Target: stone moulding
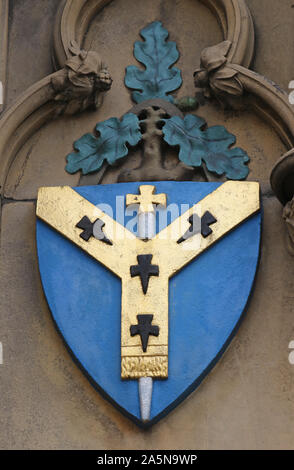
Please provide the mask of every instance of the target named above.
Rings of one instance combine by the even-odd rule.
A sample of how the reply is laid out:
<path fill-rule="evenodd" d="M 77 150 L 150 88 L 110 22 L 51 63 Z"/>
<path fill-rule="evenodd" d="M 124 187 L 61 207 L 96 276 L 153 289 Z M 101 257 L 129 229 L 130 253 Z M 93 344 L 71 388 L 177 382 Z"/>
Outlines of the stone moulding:
<path fill-rule="evenodd" d="M 64 67 L 66 61 L 71 57 L 70 48 L 72 41 L 76 41 L 81 47 L 83 44 L 84 37 L 92 20 L 99 12 L 101 9 L 114 0 L 63 0 L 60 5 L 55 24 L 54 33 L 54 55 L 56 68 L 60 68 Z"/>
<path fill-rule="evenodd" d="M 271 175 L 271 182 L 272 188 L 280 202 L 284 205 L 293 198 L 294 192 L 294 148 L 287 152 L 284 156 L 278 160 L 273 169 Z"/>
<path fill-rule="evenodd" d="M 253 58 L 254 48 L 254 26 L 251 14 L 246 4 L 245 0 L 199 0 L 209 8 L 217 18 L 222 29 L 225 38 L 232 42 L 232 47 L 228 59 L 234 63 L 249 67 Z M 92 20 L 102 8 L 115 0 L 64 0 L 60 6 L 55 25 L 54 38 L 54 51 L 56 62 L 62 68 L 65 62 L 70 56 L 69 51 L 71 41 L 75 40 L 82 46 L 84 36 Z"/>
<path fill-rule="evenodd" d="M 9 0 L 0 0 L 0 114 L 4 107 L 5 101 L 6 79 L 7 49 L 8 51 L 8 20 Z"/>
<path fill-rule="evenodd" d="M 204 49 L 201 55 L 200 68 L 194 72 L 195 87 L 198 93 L 201 92 L 208 98 L 213 97 L 225 105 L 233 106 L 248 105 L 273 127 L 288 148 L 294 147 L 294 108 L 289 102 L 287 93 L 270 80 L 241 65 L 232 63 L 229 60 L 230 51 L 232 47 L 232 43 L 227 40 L 215 46 Z"/>
<path fill-rule="evenodd" d="M 1 167 L 0 182 L 2 194 L 4 190 L 4 185 L 9 168 L 17 152 L 30 136 L 34 134 L 41 126 L 47 122 L 54 113 L 55 105 L 53 100 L 54 96 L 54 92 L 51 86 L 51 79 L 54 75 L 50 75 L 32 86 L 17 100 L 15 104 L 6 111 L 0 121 L 0 145 Z"/>
<path fill-rule="evenodd" d="M 52 80 L 62 80 L 67 61 L 73 57 L 71 51 L 73 43 L 81 50 L 84 38 L 90 23 L 97 13 L 112 0 L 64 0 L 61 4 L 57 17 L 54 34 L 55 64 L 62 69 L 38 82 L 32 86 L 5 112 L 0 120 L 1 191 L 3 192 L 8 171 L 20 147 L 43 125 L 59 113 L 60 103 L 55 99 L 56 93 L 52 86 Z M 294 145 L 294 111 L 288 100 L 286 93 L 280 89 L 276 85 L 265 78 L 248 69 L 252 60 L 254 49 L 254 36 L 253 21 L 245 0 L 199 0 L 204 4 L 215 14 L 222 28 L 225 40 L 230 43 L 222 68 L 222 78 L 230 80 L 230 76 L 236 77 L 241 84 L 242 92 L 256 111 L 266 118 L 277 131 L 290 150 Z M 209 80 L 207 87 L 211 85 Z M 222 99 L 223 95 L 218 96 Z"/>
<path fill-rule="evenodd" d="M 199 0 L 205 5 L 215 14 L 223 31 L 224 38 L 232 43 L 231 49 L 227 58 L 229 62 L 249 67 L 252 61 L 254 50 L 254 26 L 251 14 L 245 0 Z"/>
<path fill-rule="evenodd" d="M 286 245 L 289 253 L 294 257 L 294 148 L 293 148 L 277 161 L 272 171 L 270 180 L 272 188 L 276 196 L 284 207 L 283 210 L 283 218 L 285 222 L 287 230 L 287 243 Z"/>

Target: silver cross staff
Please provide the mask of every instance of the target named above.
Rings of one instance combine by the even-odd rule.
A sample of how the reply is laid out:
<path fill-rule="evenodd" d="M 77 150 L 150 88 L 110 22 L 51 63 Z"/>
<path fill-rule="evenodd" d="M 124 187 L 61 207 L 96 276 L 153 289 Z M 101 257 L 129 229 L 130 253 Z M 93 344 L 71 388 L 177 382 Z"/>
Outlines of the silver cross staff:
<path fill-rule="evenodd" d="M 130 195 L 127 196 L 126 205 L 128 206 L 132 204 L 139 204 L 138 217 L 138 235 L 140 239 L 147 240 L 152 239 L 156 234 L 156 213 L 154 209 L 154 205 L 166 206 L 166 195 L 161 194 L 159 195 L 154 195 L 155 187 L 150 185 L 143 185 L 139 187 L 140 195 L 130 197 Z M 150 417 L 151 403 L 152 399 L 153 381 L 152 377 L 142 377 L 138 379 L 141 418 L 144 422 L 149 421 Z"/>

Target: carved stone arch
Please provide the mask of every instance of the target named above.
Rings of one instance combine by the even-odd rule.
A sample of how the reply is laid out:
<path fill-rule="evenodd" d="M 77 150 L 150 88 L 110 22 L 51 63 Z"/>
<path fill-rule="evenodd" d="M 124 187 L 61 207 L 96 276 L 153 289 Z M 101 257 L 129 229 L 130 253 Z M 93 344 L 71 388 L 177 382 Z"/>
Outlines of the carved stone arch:
<path fill-rule="evenodd" d="M 255 37 L 253 20 L 249 9 L 245 0 L 199 0 L 209 7 L 216 16 L 222 28 L 224 39 L 233 43 L 228 55 L 228 61 L 245 67 L 249 67 L 252 61 L 254 50 Z"/>
<path fill-rule="evenodd" d="M 199 0 L 209 7 L 217 18 L 223 32 L 224 38 L 232 43 L 232 47 L 228 58 L 231 62 L 248 67 L 251 63 L 254 51 L 254 27 L 252 17 L 245 0 Z M 54 39 L 54 50 L 56 61 L 59 67 L 63 67 L 65 62 L 70 56 L 69 48 L 72 41 L 75 40 L 82 47 L 85 34 L 92 20 L 102 8 L 114 0 L 64 0 L 60 7 L 55 24 Z"/>
<path fill-rule="evenodd" d="M 230 62 L 227 58 L 225 63 L 220 67 L 209 72 L 205 85 L 206 91 L 210 90 L 213 95 L 226 105 L 228 103 L 233 106 L 243 107 L 248 105 L 274 128 L 282 140 L 290 150 L 294 144 L 294 107 L 289 103 L 288 94 L 276 84 L 265 77 L 245 67 Z M 238 82 L 239 90 L 234 89 L 234 81 Z M 209 49 L 215 49 L 217 54 L 218 45 Z M 221 86 L 217 85 L 218 80 L 222 81 Z M 201 72 L 197 70 L 196 74 Z M 195 80 L 197 84 L 197 75 Z"/>
<path fill-rule="evenodd" d="M 54 55 L 56 68 L 62 68 L 69 57 L 71 57 L 70 48 L 72 41 L 76 41 L 82 48 L 85 35 L 93 18 L 108 4 L 114 0 L 62 0 L 56 19 L 54 31 Z"/>
<path fill-rule="evenodd" d="M 0 113 L 2 112 L 5 101 L 6 85 L 6 69 L 8 42 L 8 10 L 9 8 L 8 4 L 8 0 L 3 0 L 0 3 Z"/>
<path fill-rule="evenodd" d="M 65 127 L 69 121 L 76 121 L 74 138 L 80 137 L 80 121 L 89 124 L 88 132 L 101 116 L 87 113 L 74 119 L 63 117 L 58 121 L 49 122 L 59 108 L 51 82 L 52 78 L 64 76 L 61 69 L 29 88 L 0 119 L 0 148 L 2 193 L 6 187 L 6 197 L 3 202 L 2 245 L 2 303 L 1 324 L 4 359 L 2 383 L 3 421 L 8 423 L 8 433 L 2 434 L 2 446 L 53 448 L 65 447 L 78 448 L 117 448 L 122 445 L 131 447 L 135 441 L 138 448 L 166 445 L 167 434 L 169 447 L 226 448 L 230 445 L 235 448 L 293 448 L 292 434 L 276 430 L 293 429 L 293 412 L 288 408 L 293 394 L 289 386 L 290 366 L 287 361 L 288 338 L 293 328 L 291 285 L 293 264 L 282 244 L 285 235 L 278 202 L 269 191 L 264 193 L 264 229 L 262 259 L 255 292 L 250 304 L 247 317 L 226 358 L 202 386 L 205 388 L 165 422 L 155 433 L 143 434 L 135 429 L 92 389 L 77 367 L 72 365 L 52 323 L 40 285 L 35 246 L 35 207 L 30 196 L 20 192 L 14 197 L 7 192 L 8 182 L 14 184 L 18 170 L 22 170 L 22 158 L 42 131 L 44 153 L 35 150 L 32 166 L 48 160 L 46 149 L 54 138 L 53 132 L 63 127 L 65 135 L 71 132 Z M 224 33 L 223 39 L 232 43 L 226 58 L 226 64 L 242 85 L 242 96 L 233 98 L 233 103 L 249 104 L 273 125 L 289 149 L 293 148 L 293 114 L 285 92 L 277 90 L 277 86 L 249 69 L 253 47 L 247 48 L 252 23 L 244 0 L 196 0 L 211 8 L 215 14 Z M 251 113 L 224 112 L 212 103 L 208 103 L 205 112 L 209 125 L 226 121 L 226 127 L 238 136 L 239 146 L 252 148 L 254 144 L 263 146 L 264 161 L 258 158 L 251 160 L 254 177 L 256 167 L 268 181 L 268 176 L 263 166 L 267 156 L 264 148 L 269 148 L 268 165 L 285 150 L 278 137 Z M 71 28 L 70 20 L 64 19 L 69 31 L 76 31 L 68 43 L 73 39 L 81 46 L 88 26 Z M 64 172 L 65 155 L 64 148 L 59 154 L 61 175 L 73 186 L 76 180 Z M 70 9 L 77 1 L 60 0 L 62 16 L 66 5 Z M 40 183 L 27 168 L 29 184 Z M 65 65 L 69 53 L 57 61 L 57 68 Z M 254 122 L 248 133 L 242 131 L 251 118 Z M 217 34 L 211 44 L 216 44 L 222 40 L 217 27 Z M 82 17 L 86 19 L 88 5 L 84 0 Z M 225 94 L 217 98 L 224 102 L 233 96 Z M 256 130 L 256 140 L 251 140 L 255 124 L 259 126 Z M 72 133 L 67 143 L 69 152 L 73 140 Z M 101 111 L 102 115 L 111 99 L 111 94 Z M 56 185 L 55 173 L 48 185 Z M 14 377 L 6 364 L 13 364 Z M 250 5 L 257 5 L 262 0 L 251 0 Z M 282 40 L 291 39 L 289 34 L 282 34 Z M 261 22 L 261 33 L 269 27 Z M 266 1 L 274 5 L 274 0 L 263 0 L 263 6 Z M 288 157 L 294 154 L 294 150 L 289 150 Z"/>
<path fill-rule="evenodd" d="M 251 62 L 254 49 L 254 32 L 252 18 L 245 0 L 199 0 L 214 12 L 222 28 L 225 41 L 230 44 L 225 59 L 225 64 L 217 70 L 235 77 L 239 82 L 248 103 L 274 126 L 278 133 L 290 150 L 294 145 L 294 113 L 287 96 L 277 85 L 247 68 Z M 55 100 L 58 93 L 52 86 L 52 82 L 61 83 L 64 77 L 65 69 L 61 69 L 33 85 L 18 99 L 14 105 L 5 112 L 0 121 L 0 152 L 2 164 L 2 170 L 0 179 L 1 189 L 3 191 L 8 170 L 17 152 L 30 136 L 49 120 L 55 117 L 60 112 L 60 102 Z M 61 4 L 56 23 L 54 40 L 56 63 L 62 66 L 66 66 L 66 62 L 83 43 L 83 39 L 91 21 L 98 11 L 110 2 L 110 0 L 66 0 Z M 206 87 L 214 87 L 215 74 L 211 73 Z M 221 99 L 231 98 L 230 93 L 220 93 L 217 98 Z M 86 105 L 80 108 L 85 109 Z"/>

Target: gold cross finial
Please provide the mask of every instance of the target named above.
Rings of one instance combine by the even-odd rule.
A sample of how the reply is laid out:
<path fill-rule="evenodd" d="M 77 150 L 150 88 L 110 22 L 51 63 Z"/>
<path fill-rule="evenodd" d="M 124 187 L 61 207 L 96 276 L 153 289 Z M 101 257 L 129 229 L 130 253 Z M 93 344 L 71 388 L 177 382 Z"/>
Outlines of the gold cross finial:
<path fill-rule="evenodd" d="M 127 194 L 126 199 L 126 206 L 134 204 L 140 204 L 139 211 L 140 213 L 149 212 L 154 212 L 154 209 L 153 205 L 162 205 L 166 207 L 166 194 L 160 194 L 156 195 L 154 194 L 156 189 L 154 185 L 141 185 L 139 188 L 140 195 Z"/>

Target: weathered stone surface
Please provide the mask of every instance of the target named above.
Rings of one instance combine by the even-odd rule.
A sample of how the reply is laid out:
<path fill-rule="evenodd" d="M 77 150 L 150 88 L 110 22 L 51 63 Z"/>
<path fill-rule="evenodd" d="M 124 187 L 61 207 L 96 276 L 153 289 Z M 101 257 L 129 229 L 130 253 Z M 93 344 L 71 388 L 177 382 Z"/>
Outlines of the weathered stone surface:
<path fill-rule="evenodd" d="M 279 2 L 272 0 L 246 0 L 254 19 L 255 28 L 257 39 L 257 43 L 255 59 L 252 65 L 252 69 L 278 83 L 283 88 L 287 90 L 290 81 L 294 79 L 294 69 L 293 62 L 290 58 L 294 56 L 293 27 L 294 29 L 294 9 L 292 0 L 284 0 Z"/>
<path fill-rule="evenodd" d="M 39 277 L 35 241 L 35 205 L 31 203 L 13 203 L 4 205 L 1 254 L 2 267 L 1 278 L 2 282 L 1 297 L 1 340 L 3 344 L 4 363 L 1 367 L 1 381 L 3 385 L 1 393 L 1 407 L 3 420 L 0 435 L 0 448 L 72 448 L 96 447 L 98 441 L 103 446 L 107 446 L 107 435 L 110 444 L 111 440 L 115 441 L 121 437 L 121 431 L 111 416 L 115 413 L 111 406 L 105 403 L 91 387 L 69 357 L 53 325 L 42 290 Z M 84 415 L 85 420 L 76 434 L 80 414 Z M 87 428 L 88 438 L 83 442 L 82 436 L 85 432 Z M 79 378 L 74 386 L 72 381 L 76 373 Z"/>
<path fill-rule="evenodd" d="M 1 318 L 0 329 L 4 352 L 4 364 L 0 366 L 2 425 L 0 435 L 0 448 L 74 448 L 78 449 L 95 448 L 182 449 L 189 448 L 206 449 L 293 448 L 294 400 L 293 368 L 288 361 L 288 344 L 294 336 L 292 309 L 293 298 L 291 294 L 294 265 L 284 246 L 285 229 L 280 216 L 280 204 L 273 198 L 264 198 L 264 240 L 260 267 L 252 300 L 246 317 L 235 339 L 220 362 L 197 391 L 167 417 L 147 432 L 139 430 L 103 399 L 91 386 L 72 360 L 56 331 L 43 295 L 38 272 L 34 232 L 35 231 L 34 203 L 6 203 L 3 210 L 1 257 L 2 261 Z"/>
<path fill-rule="evenodd" d="M 0 404 L 1 413 L 0 448 L 98 449 L 188 449 L 253 449 L 294 448 L 294 370 L 288 359 L 290 341 L 294 339 L 293 307 L 294 262 L 286 250 L 286 230 L 281 216 L 282 208 L 269 189 L 269 175 L 274 162 L 286 149 L 271 127 L 250 112 L 224 112 L 214 104 L 207 104 L 196 112 L 211 125 L 222 124 L 237 136 L 237 145 L 244 148 L 251 158 L 249 179 L 261 181 L 264 198 L 264 224 L 261 260 L 254 293 L 246 316 L 236 337 L 222 359 L 198 390 L 163 420 L 147 432 L 141 431 L 103 399 L 91 386 L 71 358 L 54 327 L 43 293 L 38 272 L 35 241 L 35 208 L 32 202 L 4 203 L 1 230 L 1 245 L 0 340 L 3 344 L 4 364 L 0 366 L 1 387 Z M 103 107 L 96 112 L 88 112 L 71 118 L 63 117 L 46 125 L 24 145 L 10 168 L 5 189 L 6 197 L 24 200 L 35 198 L 39 185 L 77 185 L 80 175 L 68 175 L 64 170 L 66 154 L 71 153 L 73 141 L 93 129 L 96 123 L 112 116 L 120 116 L 132 107 L 129 91 L 123 86 L 124 67 L 136 63 L 132 53 L 133 42 L 139 39 L 139 30 L 149 21 L 162 20 L 172 39 L 177 41 L 181 55 L 177 66 L 183 70 L 184 84 L 177 94 L 183 96 L 194 93 L 192 72 L 198 67 L 202 48 L 221 42 L 222 36 L 213 14 L 197 1 L 187 0 L 182 2 L 137 0 L 135 12 L 132 0 L 117 0 L 108 5 L 91 24 L 84 46 L 98 51 L 108 64 L 114 80 L 111 92 L 106 96 Z M 52 71 L 50 52 L 54 17 L 58 1 L 14 0 L 10 23 L 10 46 L 8 70 L 9 83 L 8 100 L 12 101 L 28 86 Z M 286 88 L 294 77 L 292 45 L 294 11 L 291 0 L 280 2 L 272 0 L 246 0 L 254 15 L 257 37 L 257 47 L 254 68 Z M 124 165 L 129 168 L 138 162 L 138 153 L 134 152 Z M 103 182 L 112 182 L 118 170 L 110 171 Z"/>
<path fill-rule="evenodd" d="M 38 187 L 43 186 L 66 185 L 74 186 L 79 183 L 80 174 L 70 175 L 64 170 L 66 162 L 65 157 L 72 149 L 72 142 L 85 133 L 93 130 L 97 121 L 101 120 L 98 112 L 82 114 L 73 118 L 63 117 L 46 125 L 27 142 L 18 154 L 10 169 L 5 187 L 5 196 L 14 199 L 29 199 L 36 198 Z M 237 136 L 237 145 L 246 150 L 250 158 L 249 166 L 250 170 L 249 179 L 260 181 L 264 190 L 269 191 L 269 175 L 277 157 L 285 153 L 285 147 L 273 130 L 257 116 L 250 112 L 228 112 L 224 113 L 216 104 L 208 104 L 198 110 L 198 115 L 204 118 L 210 126 L 215 125 L 224 125 L 229 131 Z M 103 181 L 104 185 L 116 181 L 120 173 L 125 169 L 138 167 L 140 160 L 140 151 L 130 152 L 129 157 L 116 167 L 108 169 Z M 172 166 L 178 163 L 176 150 L 172 149 L 167 152 Z M 94 182 L 88 184 L 95 184 L 96 180 L 94 175 Z"/>
<path fill-rule="evenodd" d="M 12 103 L 26 88 L 47 75 L 53 72 L 52 58 L 52 47 L 53 27 L 56 13 L 60 0 L 40 0 L 37 2 L 34 0 L 10 0 L 9 25 L 9 42 L 8 65 L 7 88 L 6 107 Z"/>
<path fill-rule="evenodd" d="M 129 12 L 132 7 L 130 0 L 116 0 L 103 9 L 91 26 L 86 39 L 85 48 L 96 50 L 106 61 L 114 81 L 111 90 L 105 97 L 103 106 L 98 111 L 85 113 L 72 117 L 63 117 L 47 124 L 26 143 L 15 158 L 8 175 L 5 190 L 6 197 L 16 199 L 35 199 L 39 186 L 68 184 L 72 186 L 78 184 L 79 174 L 69 175 L 64 171 L 66 155 L 72 151 L 73 142 L 87 132 L 92 132 L 96 123 L 114 116 L 118 117 L 125 113 L 132 107 L 131 94 L 124 84 L 125 66 L 137 63 L 133 55 L 133 43 L 139 39 L 139 32 L 146 23 L 160 18 L 165 26 L 170 32 L 170 39 L 177 41 L 180 54 L 180 59 L 176 65 L 182 70 L 183 84 L 176 94 L 179 96 L 194 95 L 193 72 L 198 66 L 201 52 L 205 46 L 218 43 L 221 39 L 220 29 L 213 15 L 204 5 L 194 1 L 187 1 L 174 4 L 166 1 L 159 3 L 154 0 L 147 3 L 139 0 L 136 5 L 136 14 L 129 18 Z M 204 118 L 210 126 L 219 124 L 226 126 L 228 130 L 237 136 L 237 145 L 245 149 L 250 157 L 250 180 L 260 180 L 267 190 L 270 172 L 276 159 L 284 153 L 286 148 L 271 127 L 251 112 L 224 112 L 218 105 L 208 103 L 197 110 L 197 114 Z M 132 151 L 127 159 L 121 161 L 118 167 L 108 169 L 103 179 L 103 184 L 114 182 L 123 170 L 138 167 L 140 160 L 140 151 Z M 177 153 L 172 149 L 167 152 L 172 166 L 177 163 Z M 96 184 L 95 175 L 93 180 L 89 180 L 89 184 Z M 119 46 L 116 42 L 119 34 Z"/>
<path fill-rule="evenodd" d="M 73 143 L 73 135 L 79 135 L 81 128 L 89 130 L 88 126 L 92 129 L 95 123 L 90 124 L 88 116 L 87 125 L 82 126 L 83 114 L 73 119 L 67 117 L 63 117 L 50 122 L 34 134 L 32 138 L 28 140 L 19 153 L 13 163 L 8 174 L 5 189 L 5 196 L 9 198 L 18 199 L 29 199 L 36 198 L 38 188 L 42 186 L 67 185 L 74 186 L 78 184 L 79 178 L 79 174 L 73 175 L 68 174 L 64 169 L 66 163 L 65 156 L 72 147 Z"/>

